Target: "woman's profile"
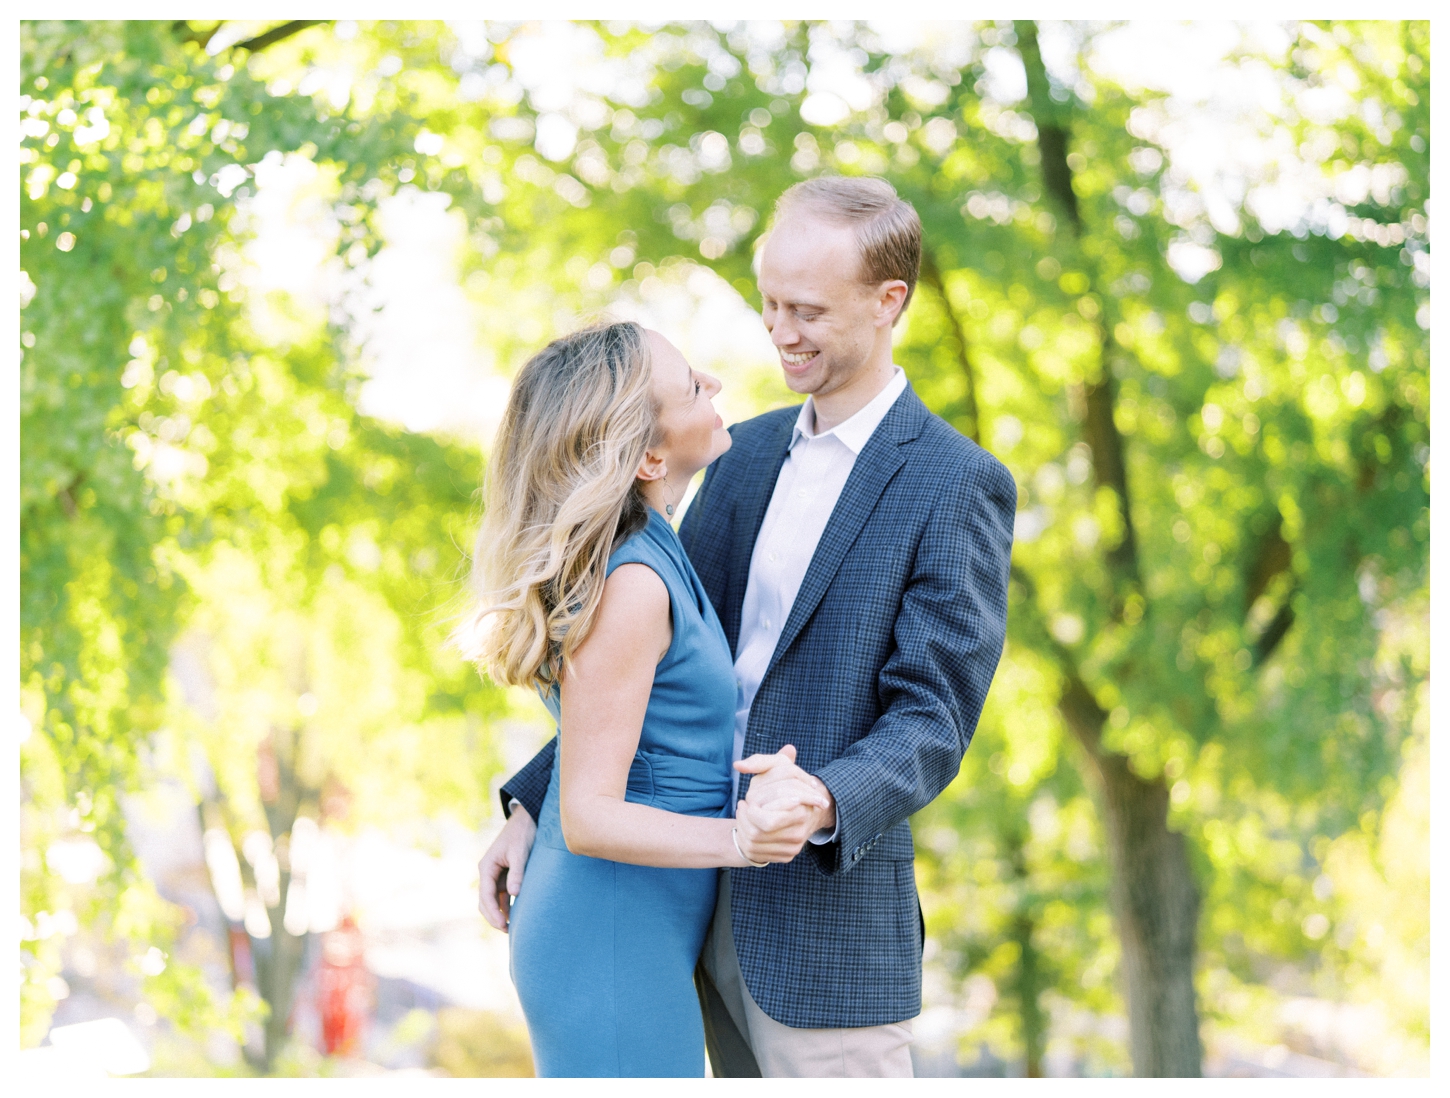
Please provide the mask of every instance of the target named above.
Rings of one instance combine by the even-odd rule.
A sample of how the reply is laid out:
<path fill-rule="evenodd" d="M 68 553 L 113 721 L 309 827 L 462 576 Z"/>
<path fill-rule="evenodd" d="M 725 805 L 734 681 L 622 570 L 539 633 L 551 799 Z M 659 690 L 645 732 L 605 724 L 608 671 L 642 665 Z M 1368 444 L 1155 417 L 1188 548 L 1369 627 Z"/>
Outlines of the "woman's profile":
<path fill-rule="evenodd" d="M 536 688 L 560 729 L 560 745 L 524 881 L 508 918 L 512 972 L 526 1017 L 538 1073 L 547 1076 L 700 1076 L 704 1063 L 703 1027 L 692 977 L 716 901 L 717 868 L 787 860 L 749 820 L 730 818 L 731 764 L 737 691 L 731 652 L 719 620 L 669 520 L 693 476 L 730 447 L 731 439 L 711 403 L 720 383 L 694 370 L 666 339 L 633 323 L 601 323 L 554 341 L 528 361 L 515 380 L 489 465 L 485 513 L 474 563 L 480 602 L 462 631 L 470 655 L 496 682 Z M 820 803 L 820 794 L 802 783 L 781 784 L 783 810 Z"/>

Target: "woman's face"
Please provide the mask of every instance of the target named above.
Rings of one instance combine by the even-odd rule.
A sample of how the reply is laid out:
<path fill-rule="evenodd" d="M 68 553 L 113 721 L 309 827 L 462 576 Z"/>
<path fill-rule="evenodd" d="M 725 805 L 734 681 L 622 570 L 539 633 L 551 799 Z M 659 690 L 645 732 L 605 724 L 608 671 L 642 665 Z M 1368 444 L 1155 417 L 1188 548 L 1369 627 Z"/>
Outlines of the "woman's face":
<path fill-rule="evenodd" d="M 646 334 L 651 352 L 653 390 L 658 407 L 663 440 L 652 452 L 664 459 L 670 481 L 681 492 L 690 478 L 730 448 L 732 439 L 712 404 L 712 397 L 721 390 L 720 382 L 712 376 L 692 369 L 680 351 L 656 331 L 648 330 Z"/>

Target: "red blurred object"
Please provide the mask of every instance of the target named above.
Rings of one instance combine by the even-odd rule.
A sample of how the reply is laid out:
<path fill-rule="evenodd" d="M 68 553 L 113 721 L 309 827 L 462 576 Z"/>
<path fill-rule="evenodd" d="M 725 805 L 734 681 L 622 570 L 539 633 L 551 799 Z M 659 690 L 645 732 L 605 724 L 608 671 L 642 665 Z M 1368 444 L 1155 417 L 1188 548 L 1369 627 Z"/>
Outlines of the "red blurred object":
<path fill-rule="evenodd" d="M 256 982 L 250 939 L 244 928 L 238 925 L 230 925 L 228 929 L 228 939 L 234 986 L 250 986 L 255 988 Z"/>
<path fill-rule="evenodd" d="M 259 794 L 263 802 L 269 804 L 277 803 L 280 792 L 280 769 L 276 754 L 270 739 L 264 739 L 259 743 L 257 753 L 257 771 Z"/>
<path fill-rule="evenodd" d="M 362 935 L 351 915 L 344 917 L 338 928 L 323 935 L 321 959 L 316 974 L 317 1005 L 321 1019 L 323 1050 L 329 1056 L 349 1056 L 358 1054 L 363 1029 L 372 1007 L 372 978 L 363 961 L 364 945 Z"/>

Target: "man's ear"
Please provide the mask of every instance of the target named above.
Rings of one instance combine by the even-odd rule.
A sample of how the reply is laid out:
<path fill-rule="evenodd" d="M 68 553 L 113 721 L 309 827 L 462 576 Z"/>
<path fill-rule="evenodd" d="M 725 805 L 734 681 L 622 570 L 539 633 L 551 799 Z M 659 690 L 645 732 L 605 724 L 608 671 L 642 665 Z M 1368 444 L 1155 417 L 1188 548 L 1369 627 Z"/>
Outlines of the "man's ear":
<path fill-rule="evenodd" d="M 666 476 L 668 472 L 664 458 L 652 450 L 647 450 L 637 470 L 636 479 L 649 482 L 661 479 Z"/>
<path fill-rule="evenodd" d="M 907 285 L 905 281 L 897 279 L 882 283 L 878 293 L 875 323 L 877 327 L 892 326 L 903 309 L 907 293 Z"/>

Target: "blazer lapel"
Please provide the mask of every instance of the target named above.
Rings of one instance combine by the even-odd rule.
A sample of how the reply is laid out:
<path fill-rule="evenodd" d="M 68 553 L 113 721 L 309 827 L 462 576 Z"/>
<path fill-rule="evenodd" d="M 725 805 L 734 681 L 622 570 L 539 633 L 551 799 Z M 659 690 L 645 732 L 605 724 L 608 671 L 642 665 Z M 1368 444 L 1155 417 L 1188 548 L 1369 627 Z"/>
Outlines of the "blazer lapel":
<path fill-rule="evenodd" d="M 856 540 L 888 484 L 905 462 L 898 445 L 916 437 L 927 414 L 925 407 L 909 386 L 898 399 L 859 455 L 819 541 L 767 669 L 767 676 L 799 634 L 819 604 L 850 548 Z M 740 608 L 736 605 L 737 622 Z"/>
<path fill-rule="evenodd" d="M 780 418 L 774 429 L 760 444 L 747 466 L 758 475 L 740 491 L 730 532 L 731 552 L 722 624 L 733 656 L 737 653 L 742 608 L 754 546 L 786 455 L 795 424 L 794 416 Z"/>

